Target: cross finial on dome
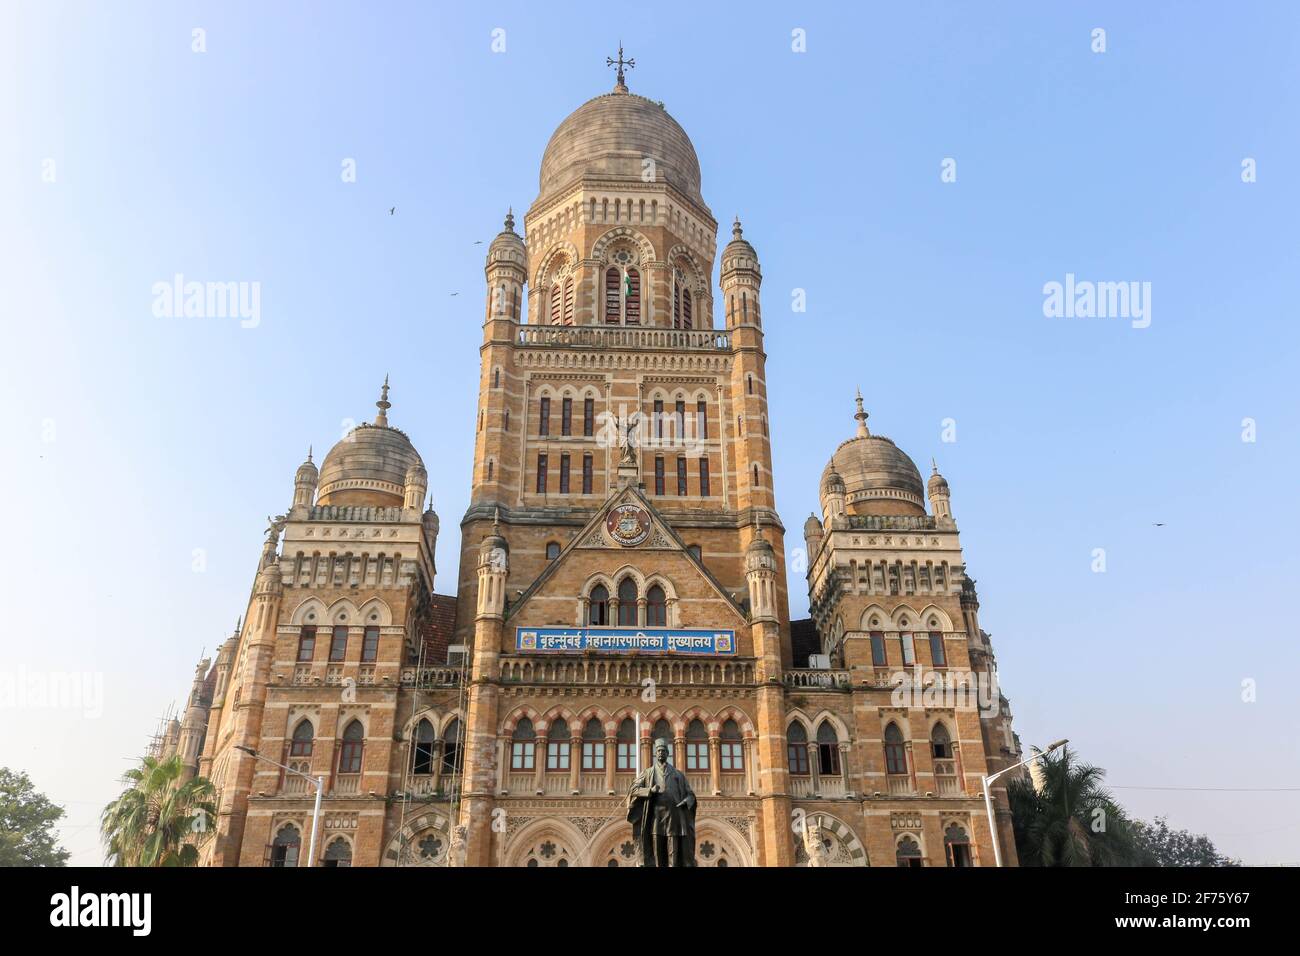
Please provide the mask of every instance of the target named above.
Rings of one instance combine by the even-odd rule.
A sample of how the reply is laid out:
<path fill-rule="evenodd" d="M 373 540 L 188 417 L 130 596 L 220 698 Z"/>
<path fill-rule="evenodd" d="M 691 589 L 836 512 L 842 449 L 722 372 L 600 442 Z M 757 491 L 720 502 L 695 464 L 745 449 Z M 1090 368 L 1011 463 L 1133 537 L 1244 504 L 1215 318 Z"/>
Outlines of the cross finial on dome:
<path fill-rule="evenodd" d="M 381 398 L 375 403 L 380 412 L 376 417 L 375 424 L 384 427 L 388 427 L 387 410 L 392 406 L 388 400 L 389 384 L 387 373 L 382 387 Z"/>
<path fill-rule="evenodd" d="M 625 77 L 624 68 L 635 68 L 635 60 L 632 58 L 624 59 L 623 54 L 623 48 L 620 39 L 617 60 L 613 58 L 607 57 L 607 66 L 617 66 L 617 80 L 614 92 L 628 93 L 628 89 L 625 83 Z"/>
<path fill-rule="evenodd" d="M 857 437 L 869 437 L 869 432 L 867 428 L 866 422 L 869 417 L 863 406 L 863 399 L 858 388 L 855 401 L 857 410 L 854 417 L 857 421 Z"/>

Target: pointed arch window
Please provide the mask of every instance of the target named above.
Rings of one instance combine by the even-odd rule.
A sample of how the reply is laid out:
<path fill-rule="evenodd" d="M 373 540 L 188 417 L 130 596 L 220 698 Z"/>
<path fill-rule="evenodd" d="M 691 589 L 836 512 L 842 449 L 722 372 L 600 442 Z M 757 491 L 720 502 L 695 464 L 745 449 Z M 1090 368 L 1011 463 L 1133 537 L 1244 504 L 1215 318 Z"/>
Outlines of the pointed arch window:
<path fill-rule="evenodd" d="M 887 727 L 884 734 L 884 747 L 886 762 L 886 771 L 890 774 L 907 774 L 908 770 L 905 744 L 902 733 L 896 724 L 891 722 Z"/>
<path fill-rule="evenodd" d="M 589 598 L 589 624 L 593 626 L 603 626 L 608 624 L 608 603 L 609 599 L 608 590 L 602 585 L 598 585 L 592 589 Z"/>
<path fill-rule="evenodd" d="M 666 627 L 666 596 L 662 586 L 654 585 L 647 591 L 647 602 L 646 627 Z"/>
<path fill-rule="evenodd" d="M 582 760 L 581 769 L 585 771 L 599 771 L 605 769 L 605 747 L 604 728 L 600 721 L 595 718 L 591 718 L 584 727 L 582 735 Z"/>
<path fill-rule="evenodd" d="M 727 719 L 722 726 L 720 736 L 720 770 L 725 773 L 738 773 L 744 771 L 743 738 L 735 719 Z"/>
<path fill-rule="evenodd" d="M 301 627 L 297 657 L 297 662 L 309 662 L 313 660 L 316 640 L 316 628 L 313 624 Z"/>
<path fill-rule="evenodd" d="M 954 754 L 950 735 L 945 725 L 941 722 L 935 725 L 931 732 L 932 757 L 939 759 L 952 759 Z"/>
<path fill-rule="evenodd" d="M 623 626 L 637 626 L 637 601 L 638 597 L 636 582 L 630 577 L 625 577 L 618 586 L 618 625 Z"/>
<path fill-rule="evenodd" d="M 516 725 L 512 734 L 511 747 L 511 769 L 519 771 L 529 771 L 534 768 L 535 742 L 535 729 L 530 719 L 523 718 Z"/>
<path fill-rule="evenodd" d="M 570 766 L 570 734 L 568 725 L 566 720 L 559 718 L 549 726 L 547 741 L 546 770 L 551 771 L 567 771 Z"/>
<path fill-rule="evenodd" d="M 551 325 L 560 325 L 562 321 L 562 313 L 563 293 L 561 285 L 557 282 L 551 287 L 550 318 Z"/>
<path fill-rule="evenodd" d="M 446 728 L 443 735 L 442 770 L 444 774 L 455 774 L 459 763 L 460 739 L 460 722 L 457 717 L 451 721 Z"/>
<path fill-rule="evenodd" d="M 297 726 L 292 735 L 290 750 L 290 757 L 306 758 L 312 755 L 314 744 L 314 728 L 309 720 L 303 719 Z"/>
<path fill-rule="evenodd" d="M 414 732 L 413 749 L 412 773 L 416 775 L 427 775 L 432 774 L 435 742 L 435 735 L 433 725 L 426 719 L 421 719 Z"/>
<path fill-rule="evenodd" d="M 921 850 L 916 840 L 910 836 L 905 836 L 900 839 L 896 848 L 896 862 L 898 867 L 909 868 L 920 868 L 923 863 Z"/>
<path fill-rule="evenodd" d="M 824 720 L 818 728 L 817 736 L 818 767 L 820 775 L 837 776 L 841 773 L 839 741 L 834 727 L 828 720 Z"/>
<path fill-rule="evenodd" d="M 630 718 L 626 718 L 620 723 L 617 733 L 616 769 L 621 772 L 635 770 L 638 762 L 636 750 L 637 746 L 635 722 Z"/>
<path fill-rule="evenodd" d="M 697 771 L 704 772 L 709 770 L 709 744 L 707 731 L 702 721 L 697 718 L 691 721 L 687 728 L 686 735 L 686 770 L 691 771 Z"/>
<path fill-rule="evenodd" d="M 341 774 L 357 774 L 361 773 L 364 747 L 364 729 L 360 721 L 353 719 L 344 730 L 340 751 L 338 771 Z"/>
<path fill-rule="evenodd" d="M 621 278 L 619 268 L 611 267 L 605 272 L 605 321 L 609 324 L 619 324 L 621 320 Z"/>
<path fill-rule="evenodd" d="M 790 725 L 787 732 L 787 755 L 790 774 L 797 776 L 808 776 L 810 771 L 807 734 L 802 724 L 795 722 Z"/>
<path fill-rule="evenodd" d="M 335 868 L 351 866 L 352 858 L 352 849 L 346 838 L 338 837 L 330 843 L 321 861 L 322 867 Z"/>
<path fill-rule="evenodd" d="M 292 824 L 285 824 L 277 832 L 270 847 L 268 847 L 267 866 L 279 868 L 297 867 L 301 845 L 300 834 L 298 828 Z"/>

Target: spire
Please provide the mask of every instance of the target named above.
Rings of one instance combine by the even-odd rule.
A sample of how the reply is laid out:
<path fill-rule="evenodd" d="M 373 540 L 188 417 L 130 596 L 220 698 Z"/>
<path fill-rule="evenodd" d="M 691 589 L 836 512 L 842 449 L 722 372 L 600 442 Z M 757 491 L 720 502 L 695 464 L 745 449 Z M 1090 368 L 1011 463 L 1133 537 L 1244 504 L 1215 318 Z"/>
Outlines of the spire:
<path fill-rule="evenodd" d="M 620 39 L 617 60 L 607 57 L 607 66 L 617 66 L 617 79 L 614 92 L 621 93 L 627 93 L 628 89 L 625 82 L 625 77 L 624 68 L 635 68 L 635 60 L 632 58 L 624 59 L 623 54 L 623 48 Z"/>
<path fill-rule="evenodd" d="M 863 399 L 858 388 L 855 401 L 857 410 L 854 416 L 858 423 L 856 437 L 869 437 L 870 434 L 867 428 L 866 422 L 869 417 L 863 406 Z"/>
<path fill-rule="evenodd" d="M 312 458 L 313 446 L 309 444 L 309 451 L 307 457 L 307 462 L 312 462 Z"/>
<path fill-rule="evenodd" d="M 384 427 L 388 427 L 387 411 L 391 406 L 388 397 L 389 388 L 388 375 L 386 374 L 383 386 L 380 400 L 375 403 L 380 412 L 376 417 L 374 425 Z"/>
<path fill-rule="evenodd" d="M 499 506 L 494 508 L 493 533 L 495 534 L 499 534 Z"/>
<path fill-rule="evenodd" d="M 937 463 L 934 457 L 932 457 L 932 473 L 938 475 Z"/>
<path fill-rule="evenodd" d="M 514 220 L 512 207 L 508 207 L 508 211 L 504 223 L 504 230 L 510 233 L 514 233 L 515 220 Z"/>
<path fill-rule="evenodd" d="M 743 236 L 743 229 L 740 221 L 738 215 L 734 218 L 732 234 L 733 232 L 733 240 L 740 240 Z"/>

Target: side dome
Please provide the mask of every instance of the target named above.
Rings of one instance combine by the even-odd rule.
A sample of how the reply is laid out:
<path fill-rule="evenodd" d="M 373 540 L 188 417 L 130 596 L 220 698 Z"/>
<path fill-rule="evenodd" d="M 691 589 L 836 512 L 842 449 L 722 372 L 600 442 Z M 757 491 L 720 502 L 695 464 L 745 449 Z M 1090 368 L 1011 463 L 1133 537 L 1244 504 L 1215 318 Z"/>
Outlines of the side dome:
<path fill-rule="evenodd" d="M 850 514 L 880 514 L 925 515 L 924 497 L 925 489 L 920 473 L 912 459 L 885 436 L 871 434 L 866 427 L 867 414 L 862 407 L 861 395 L 856 398 L 858 428 L 856 436 L 840 444 L 827 464 L 822 477 L 823 490 L 838 477 L 843 482 L 846 511 Z"/>
<path fill-rule="evenodd" d="M 317 502 L 321 506 L 350 506 L 403 507 L 408 473 L 424 474 L 423 461 L 405 433 L 387 424 L 387 409 L 391 406 L 387 399 L 388 385 L 386 380 L 381 399 L 376 403 L 380 410 L 374 423 L 364 423 L 355 427 L 329 451 L 322 462 Z"/>
<path fill-rule="evenodd" d="M 644 158 L 654 159 L 656 180 L 668 183 L 706 209 L 701 193 L 701 175 L 697 154 L 685 131 L 658 102 L 628 92 L 622 85 L 612 92 L 593 98 L 578 108 L 557 127 L 544 151 L 539 178 L 539 201 L 584 179 L 642 181 Z"/>

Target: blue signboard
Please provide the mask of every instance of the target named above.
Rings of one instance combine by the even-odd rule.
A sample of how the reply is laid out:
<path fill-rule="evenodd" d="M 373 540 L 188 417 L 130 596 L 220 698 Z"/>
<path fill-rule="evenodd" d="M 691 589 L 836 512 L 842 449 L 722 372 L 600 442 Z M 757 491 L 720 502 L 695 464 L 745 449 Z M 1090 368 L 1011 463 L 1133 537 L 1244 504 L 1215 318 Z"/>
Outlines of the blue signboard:
<path fill-rule="evenodd" d="M 516 650 L 524 652 L 578 653 L 588 651 L 615 653 L 637 652 L 693 655 L 735 655 L 735 632 L 731 630 L 677 629 L 662 628 L 554 627 L 532 628 L 516 627 Z"/>

